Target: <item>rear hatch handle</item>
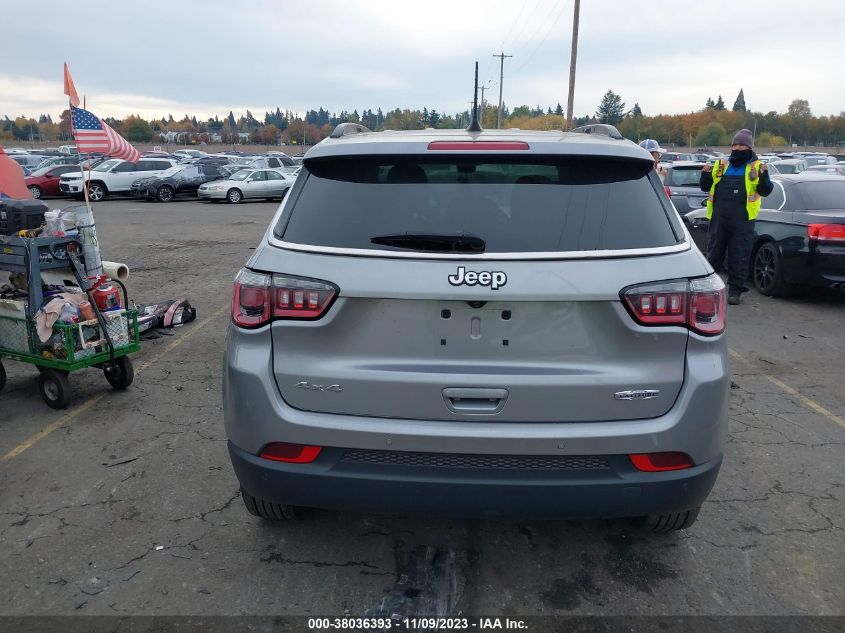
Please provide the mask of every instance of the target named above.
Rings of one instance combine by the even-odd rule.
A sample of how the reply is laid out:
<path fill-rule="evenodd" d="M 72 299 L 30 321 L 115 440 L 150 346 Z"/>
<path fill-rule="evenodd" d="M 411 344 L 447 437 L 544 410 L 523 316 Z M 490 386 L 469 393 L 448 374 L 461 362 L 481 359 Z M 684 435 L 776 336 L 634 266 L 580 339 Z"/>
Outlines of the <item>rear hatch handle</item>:
<path fill-rule="evenodd" d="M 508 395 L 508 390 L 499 388 L 476 388 L 455 387 L 451 388 L 444 388 L 442 392 L 446 405 L 450 411 L 460 414 L 472 414 L 487 415 L 499 413 L 505 405 Z"/>

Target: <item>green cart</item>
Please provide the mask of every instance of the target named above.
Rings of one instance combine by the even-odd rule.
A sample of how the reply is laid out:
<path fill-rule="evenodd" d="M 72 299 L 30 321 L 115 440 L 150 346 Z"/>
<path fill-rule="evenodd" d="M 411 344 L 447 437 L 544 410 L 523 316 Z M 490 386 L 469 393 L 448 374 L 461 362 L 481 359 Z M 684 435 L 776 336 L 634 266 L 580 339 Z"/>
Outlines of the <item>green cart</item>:
<path fill-rule="evenodd" d="M 35 315 L 42 302 L 41 289 L 30 286 L 26 313 L 20 317 L 0 315 L 0 391 L 5 387 L 6 375 L 1 359 L 10 359 L 35 365 L 39 372 L 39 389 L 46 403 L 56 409 L 64 408 L 69 400 L 70 392 L 68 377 L 71 372 L 86 368 L 96 368 L 102 370 L 108 383 L 115 389 L 124 390 L 133 382 L 134 372 L 129 355 L 140 350 L 137 311 L 129 309 L 99 311 L 91 300 L 97 318 L 77 323 L 54 323 L 51 336 L 45 344 L 38 337 Z M 47 269 L 72 268 L 83 290 L 89 290 L 79 272 L 81 265 L 81 249 L 76 241 L 65 238 L 24 238 L 0 236 L 0 269 L 27 273 L 27 279 L 40 279 L 41 271 Z M 124 306 L 128 306 L 128 297 L 123 287 Z"/>

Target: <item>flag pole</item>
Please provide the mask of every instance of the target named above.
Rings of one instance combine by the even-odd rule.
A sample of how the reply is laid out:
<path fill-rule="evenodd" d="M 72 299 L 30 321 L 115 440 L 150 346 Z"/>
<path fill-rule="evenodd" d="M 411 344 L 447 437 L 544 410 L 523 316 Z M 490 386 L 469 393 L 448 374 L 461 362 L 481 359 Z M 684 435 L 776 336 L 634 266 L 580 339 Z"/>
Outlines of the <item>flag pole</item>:
<path fill-rule="evenodd" d="M 101 255 L 99 253 L 99 246 L 96 233 L 93 211 L 91 206 L 88 191 L 88 185 L 85 180 L 85 172 L 82 162 L 82 154 L 78 153 L 80 157 L 79 163 L 81 178 L 81 185 L 83 192 L 87 214 L 86 221 L 86 225 L 79 230 L 79 235 L 83 244 L 83 254 L 86 255 L 85 260 L 85 272 L 89 277 L 103 274 Z M 91 167 L 89 163 L 88 170 L 90 182 Z M 71 125 L 73 131 L 73 118 L 71 109 Z M 91 256 L 96 254 L 96 258 Z M 89 159 L 92 158 L 88 153 Z M 74 139 L 78 141 L 74 135 Z"/>

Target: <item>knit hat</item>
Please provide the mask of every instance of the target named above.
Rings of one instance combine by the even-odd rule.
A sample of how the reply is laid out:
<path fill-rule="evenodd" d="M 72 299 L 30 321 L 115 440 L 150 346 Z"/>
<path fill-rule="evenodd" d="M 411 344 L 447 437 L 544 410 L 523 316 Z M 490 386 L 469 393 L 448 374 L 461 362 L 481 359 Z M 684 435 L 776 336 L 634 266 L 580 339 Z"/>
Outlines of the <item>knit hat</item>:
<path fill-rule="evenodd" d="M 750 148 L 753 146 L 752 134 L 750 130 L 746 129 L 741 129 L 734 136 L 732 141 L 732 145 L 740 144 L 746 146 Z"/>

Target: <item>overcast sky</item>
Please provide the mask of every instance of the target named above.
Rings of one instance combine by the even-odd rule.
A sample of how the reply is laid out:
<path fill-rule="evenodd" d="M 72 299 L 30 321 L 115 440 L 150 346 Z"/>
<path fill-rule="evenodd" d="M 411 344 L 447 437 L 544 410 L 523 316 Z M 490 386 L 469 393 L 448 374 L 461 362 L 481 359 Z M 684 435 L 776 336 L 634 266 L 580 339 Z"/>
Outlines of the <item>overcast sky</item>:
<path fill-rule="evenodd" d="M 135 112 L 147 118 L 190 113 L 202 118 L 250 109 L 258 117 L 277 106 L 299 112 L 322 106 L 330 111 L 429 107 L 450 115 L 468 107 L 475 59 L 492 101 L 498 100 L 498 51 L 514 55 L 505 61 L 504 99 L 508 106 L 566 104 L 574 0 L 427 0 L 423 2 L 344 0 L 145 0 L 131 3 L 100 0 L 78 0 L 72 3 L 45 0 L 34 13 L 32 2 L 4 2 L 0 61 L 0 116 L 51 114 L 55 120 L 67 103 L 62 90 L 62 63 L 67 60 L 78 90 L 95 114 L 120 118 Z M 721 93 L 729 109 L 741 87 L 749 110 L 784 112 L 793 98 L 807 99 L 815 115 L 838 114 L 845 109 L 845 83 L 841 66 L 845 0 L 700 0 L 582 0 L 574 114 L 592 114 L 608 88 L 620 94 L 629 109 L 637 101 L 645 114 L 690 112 Z"/>

